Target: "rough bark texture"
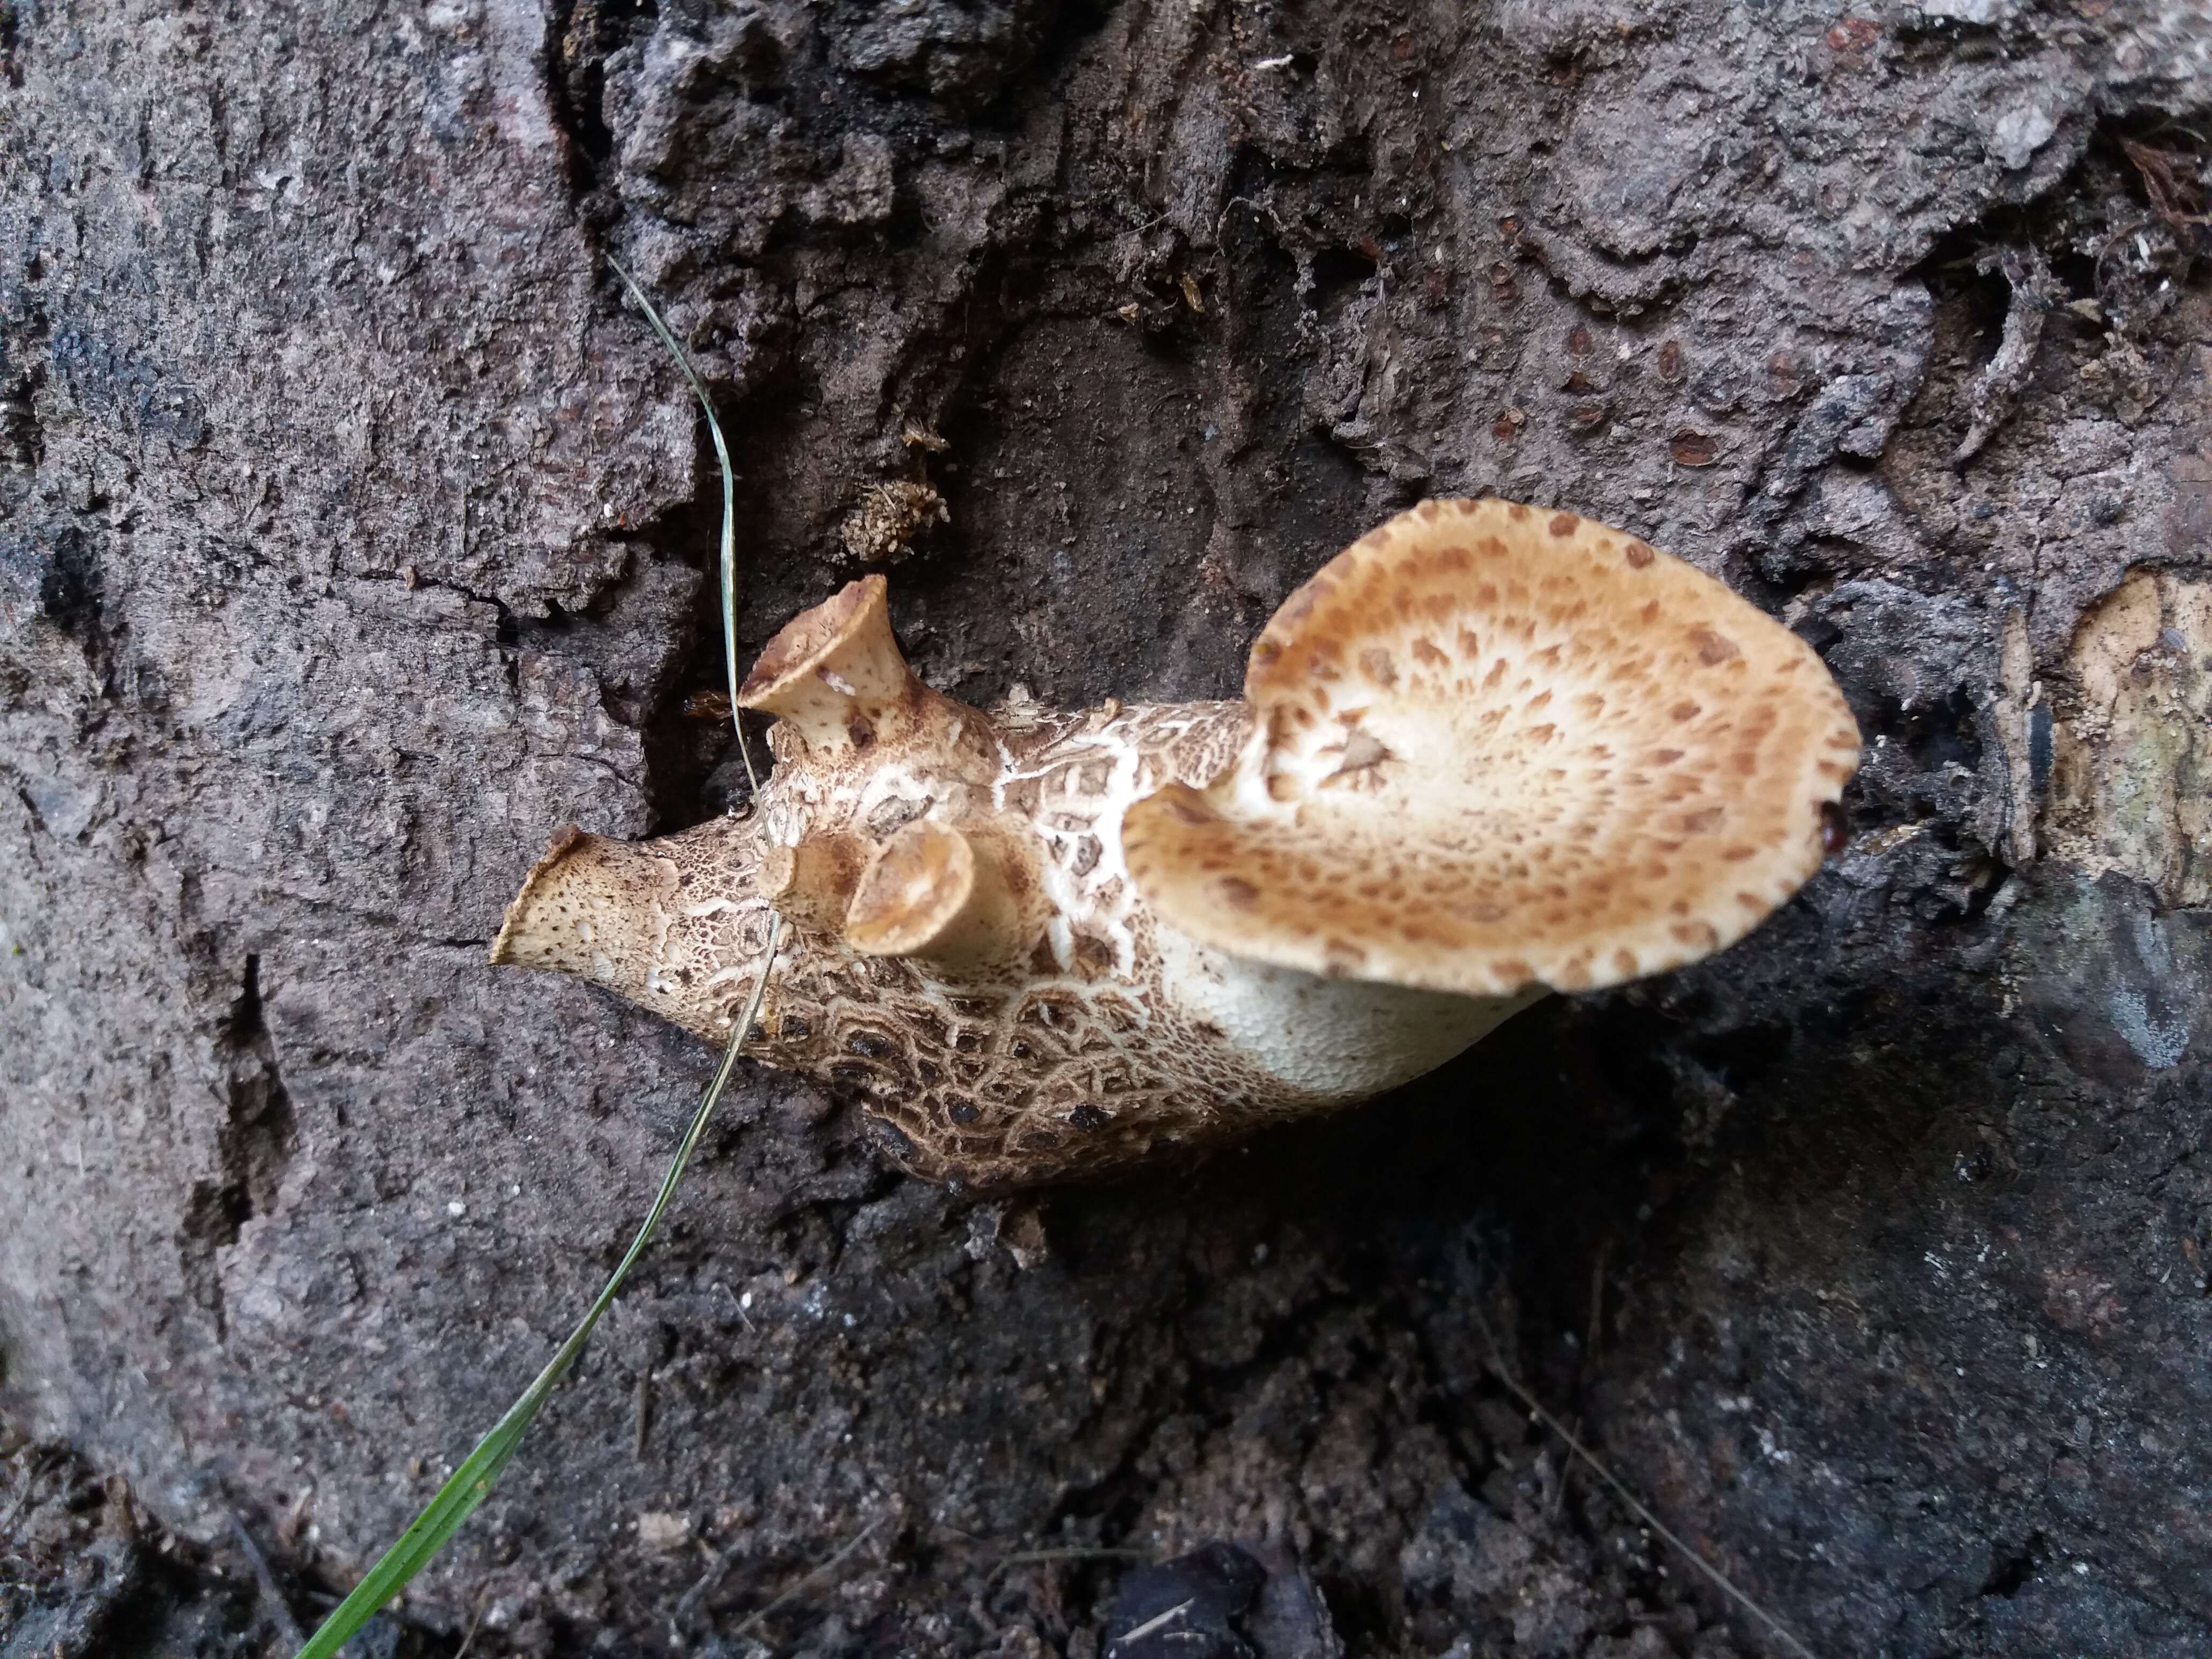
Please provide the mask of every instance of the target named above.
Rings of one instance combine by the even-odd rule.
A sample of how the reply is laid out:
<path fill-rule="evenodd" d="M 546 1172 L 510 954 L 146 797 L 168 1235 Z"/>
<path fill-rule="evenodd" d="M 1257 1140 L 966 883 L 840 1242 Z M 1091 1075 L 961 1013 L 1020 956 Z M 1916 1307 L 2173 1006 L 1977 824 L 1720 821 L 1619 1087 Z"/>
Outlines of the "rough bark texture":
<path fill-rule="evenodd" d="M 1003 1559 L 1098 1546 L 1156 1557 L 1237 1539 L 1363 1652 L 1656 1656 L 1781 1652 L 1560 1453 L 1495 1379 L 1492 1344 L 1672 1526 L 1823 1655 L 2202 1654 L 2212 1638 L 2211 1158 L 2212 294 L 2201 279 L 2212 31 L 2191 0 L 1427 3 L 748 0 L 335 0 L 319 8 L 0 1 L 0 1402 L 21 1433 L 71 1442 L 176 1534 L 161 1577 L 124 1545 L 0 1606 L 22 1650 L 191 1624 L 87 1613 L 230 1548 L 234 1515 L 299 1592 L 349 1583 L 538 1364 L 620 1252 L 713 1056 L 589 989 L 481 963 L 501 904 L 557 823 L 635 836 L 726 805 L 731 757 L 686 696 L 719 684 L 709 457 L 681 386 L 606 270 L 612 253 L 666 302 L 730 422 L 741 472 L 741 658 L 865 557 L 889 558 L 902 637 L 930 682 L 972 700 L 1223 696 L 1271 607 L 1343 542 L 1420 495 L 1500 492 L 1611 521 L 1718 573 L 1805 633 L 1842 679 L 1869 740 L 1850 847 L 1778 921 L 1711 965 L 1611 994 L 1551 1001 L 1416 1089 L 1195 1167 L 992 1210 L 881 1173 L 847 1112 L 775 1075 L 746 1073 L 661 1243 L 500 1489 L 404 1613 L 483 1652 L 650 1652 L 681 1641 L 832 1653 L 1097 1653 L 1126 1559 Z M 1257 1592 L 1216 1551 L 1197 1596 L 1269 1655 L 1327 1650 L 1296 1595 Z M 18 1515 L 64 1514 L 31 1579 L 72 1549 L 64 1500 L 34 1487 Z M 191 1644 L 244 1651 L 215 1597 Z"/>

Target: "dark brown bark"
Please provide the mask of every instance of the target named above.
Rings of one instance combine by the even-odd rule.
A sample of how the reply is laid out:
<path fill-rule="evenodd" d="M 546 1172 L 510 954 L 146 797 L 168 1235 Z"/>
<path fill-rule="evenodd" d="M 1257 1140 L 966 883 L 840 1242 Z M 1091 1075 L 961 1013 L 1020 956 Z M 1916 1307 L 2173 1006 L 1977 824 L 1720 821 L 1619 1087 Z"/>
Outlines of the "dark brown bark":
<path fill-rule="evenodd" d="M 720 684 L 711 462 L 686 393 L 605 267 L 628 263 L 700 356 L 738 449 L 744 656 L 869 556 L 887 556 L 901 635 L 925 678 L 970 700 L 1222 696 L 1273 605 L 1342 543 L 1421 495 L 1501 492 L 1605 519 L 1726 577 L 1822 649 L 1869 736 L 1852 845 L 1774 924 L 1710 965 L 1615 994 L 1552 1001 L 1416 1089 L 1195 1167 L 993 1211 L 884 1174 L 845 1112 L 773 1074 L 747 1073 L 654 1255 L 490 1503 L 406 1604 L 409 1619 L 524 1652 L 642 1651 L 726 1632 L 873 1522 L 863 1548 L 767 1627 L 811 1652 L 1095 1653 L 1121 1560 L 998 1568 L 1007 1552 L 1103 1545 L 1158 1554 L 1233 1538 L 1303 1560 L 1355 1650 L 1611 1656 L 1778 1651 L 1559 1454 L 1489 1373 L 1489 1340 L 1683 1534 L 1822 1654 L 2202 1653 L 2212 1634 L 2206 1115 L 2212 1095 L 2212 387 L 2203 148 L 2212 34 L 2194 3 L 1944 0 L 1874 6 L 1144 3 L 448 1 L 258 8 L 0 3 L 0 1407 L 128 1478 L 151 1515 L 219 1550 L 237 1513 L 287 1573 L 348 1583 L 538 1365 L 622 1249 L 713 1055 L 591 990 L 482 965 L 502 903 L 557 824 L 629 836 L 700 821 L 730 799 L 732 757 L 686 698 Z"/>

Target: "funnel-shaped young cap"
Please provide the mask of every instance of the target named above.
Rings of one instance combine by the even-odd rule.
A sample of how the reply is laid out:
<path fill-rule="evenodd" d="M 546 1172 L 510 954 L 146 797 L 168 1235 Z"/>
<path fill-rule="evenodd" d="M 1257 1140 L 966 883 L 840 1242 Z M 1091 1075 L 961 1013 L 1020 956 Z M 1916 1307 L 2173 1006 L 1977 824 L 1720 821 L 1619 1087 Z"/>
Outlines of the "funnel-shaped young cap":
<path fill-rule="evenodd" d="M 868 746 L 882 735 L 885 721 L 908 718 L 924 694 L 894 641 L 888 614 L 885 580 L 878 574 L 850 583 L 832 598 L 800 614 L 769 641 L 738 692 L 738 706 L 772 714 L 798 732 L 810 750 L 836 754 Z"/>
<path fill-rule="evenodd" d="M 831 832 L 809 836 L 793 846 L 771 844 L 763 850 L 757 878 L 758 888 L 778 912 L 799 927 L 817 933 L 836 933 L 843 927 L 846 914 L 866 861 L 866 848 L 855 836 Z"/>
<path fill-rule="evenodd" d="M 927 957 L 970 965 L 1021 958 L 1036 942 L 1045 927 L 1033 864 L 1011 839 L 919 821 L 906 825 L 880 847 L 861 876 L 843 924 L 846 942 L 867 956 Z"/>
<path fill-rule="evenodd" d="M 1706 575 L 1631 537 L 1572 515 L 1489 501 L 1423 502 L 1355 543 L 1285 602 L 1253 648 L 1245 680 L 1255 733 L 1236 765 L 1203 792 L 1175 784 L 1130 806 L 1122 826 L 1127 866 L 1140 892 L 1168 924 L 1224 951 L 1282 966 L 1481 996 L 1510 993 L 1535 981 L 1563 990 L 1607 985 L 1694 961 L 1742 936 L 1795 892 L 1824 858 L 1824 813 L 1856 768 L 1860 738 L 1848 707 L 1817 655 L 1793 634 Z"/>

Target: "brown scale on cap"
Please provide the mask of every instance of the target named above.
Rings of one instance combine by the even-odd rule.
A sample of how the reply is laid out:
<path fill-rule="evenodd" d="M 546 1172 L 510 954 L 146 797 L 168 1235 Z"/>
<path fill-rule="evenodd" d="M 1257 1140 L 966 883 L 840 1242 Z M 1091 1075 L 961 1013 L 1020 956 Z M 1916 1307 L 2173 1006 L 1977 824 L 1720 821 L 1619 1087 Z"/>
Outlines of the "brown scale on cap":
<path fill-rule="evenodd" d="M 751 814 L 636 845 L 563 831 L 510 907 L 492 958 L 578 973 L 719 1042 L 763 964 L 771 906 L 788 924 L 750 1053 L 859 1100 L 896 1160 L 921 1175 L 994 1188 L 1092 1174 L 1374 1095 L 1442 1062 L 1549 987 L 1601 986 L 1690 961 L 1745 933 L 1811 874 L 1858 745 L 1850 716 L 1818 659 L 1788 631 L 1690 567 L 1574 515 L 1486 501 L 1425 503 L 1359 541 L 1290 599 L 1253 649 L 1243 702 L 981 712 L 922 686 L 896 651 L 880 576 L 854 583 L 786 627 L 763 652 L 738 701 L 774 715 L 776 765 Z"/>
<path fill-rule="evenodd" d="M 1237 766 L 1205 789 L 1172 787 L 1132 807 L 1123 828 L 1131 875 L 1161 916 L 1193 937 L 1282 965 L 1477 995 L 1508 993 L 1534 981 L 1561 990 L 1606 986 L 1693 961 L 1740 938 L 1791 896 L 1823 860 L 1823 817 L 1857 763 L 1859 734 L 1844 700 L 1808 646 L 1716 580 L 1633 538 L 1574 515 L 1487 501 L 1425 502 L 1350 547 L 1285 602 L 1253 648 L 1245 683 L 1255 735 Z"/>

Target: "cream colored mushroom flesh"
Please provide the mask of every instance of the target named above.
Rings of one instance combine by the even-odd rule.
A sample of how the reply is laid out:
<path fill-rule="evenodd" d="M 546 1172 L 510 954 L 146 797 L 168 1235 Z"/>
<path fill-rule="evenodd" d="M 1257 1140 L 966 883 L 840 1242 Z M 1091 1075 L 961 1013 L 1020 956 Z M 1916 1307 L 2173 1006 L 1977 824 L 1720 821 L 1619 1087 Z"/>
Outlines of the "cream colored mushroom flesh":
<path fill-rule="evenodd" d="M 857 582 L 789 624 L 763 652 L 740 701 L 774 715 L 775 770 L 749 813 L 640 844 L 562 830 L 509 908 L 492 958 L 580 974 L 714 1042 L 726 1042 L 765 953 L 772 906 L 787 922 L 751 1053 L 857 1101 L 891 1157 L 919 1175 L 985 1189 L 1088 1176 L 1370 1097 L 1441 1064 L 1547 990 L 1595 988 L 1684 964 L 1742 937 L 1820 866 L 1825 821 L 1857 762 L 1858 734 L 1839 691 L 1809 647 L 1722 585 L 1632 538 L 1567 514 L 1486 501 L 1423 502 L 1348 548 L 1283 605 L 1252 650 L 1243 702 L 982 712 L 929 690 L 896 651 L 879 576 Z"/>

